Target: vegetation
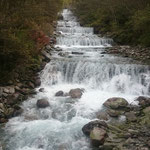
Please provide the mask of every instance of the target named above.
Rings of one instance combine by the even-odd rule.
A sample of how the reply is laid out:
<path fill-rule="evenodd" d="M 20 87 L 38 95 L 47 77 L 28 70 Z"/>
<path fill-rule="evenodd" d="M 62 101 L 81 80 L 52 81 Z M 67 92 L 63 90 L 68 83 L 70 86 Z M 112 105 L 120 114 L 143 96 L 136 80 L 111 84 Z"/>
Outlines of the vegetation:
<path fill-rule="evenodd" d="M 25 71 L 26 69 L 32 65 L 37 65 L 39 62 L 39 54 L 43 46 L 49 42 L 49 38 L 45 35 L 49 35 L 52 34 L 53 30 L 53 21 L 56 20 L 58 11 L 61 9 L 63 2 L 62 0 L 7 0 L 0 0 L 0 71 L 1 69 L 0 78 L 0 83 L 4 82 L 6 78 L 6 80 L 8 80 L 8 76 L 12 76 L 13 71 L 20 68 Z"/>
<path fill-rule="evenodd" d="M 112 36 L 116 41 L 117 42 L 121 44 L 128 44 L 137 45 L 150 46 L 150 1 L 148 0 L 72 0 L 73 9 L 77 16 L 78 16 L 81 23 L 87 26 L 94 26 L 97 33 L 108 34 Z"/>

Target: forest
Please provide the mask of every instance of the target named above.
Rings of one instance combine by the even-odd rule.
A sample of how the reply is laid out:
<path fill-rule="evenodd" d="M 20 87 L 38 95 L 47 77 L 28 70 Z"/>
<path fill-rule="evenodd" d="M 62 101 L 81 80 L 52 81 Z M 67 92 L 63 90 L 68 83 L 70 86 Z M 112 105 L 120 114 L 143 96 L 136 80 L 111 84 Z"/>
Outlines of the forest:
<path fill-rule="evenodd" d="M 1 72 L 0 77 L 0 81 L 2 82 L 8 79 L 9 76 L 13 76 L 13 73 L 16 69 L 20 71 L 26 72 L 25 70 L 32 66 L 38 65 L 40 60 L 39 59 L 40 50 L 41 50 L 43 46 L 49 42 L 49 38 L 45 35 L 52 35 L 53 31 L 53 21 L 57 19 L 57 14 L 62 7 L 62 0 L 25 0 L 0 0 L 0 68 Z"/>
<path fill-rule="evenodd" d="M 140 45 L 148 47 L 150 46 L 150 0 L 74 0 L 72 1 L 73 5 L 73 9 L 75 13 L 78 17 L 82 25 L 87 26 L 91 26 L 95 27 L 95 32 L 99 34 L 110 36 L 119 44 Z"/>

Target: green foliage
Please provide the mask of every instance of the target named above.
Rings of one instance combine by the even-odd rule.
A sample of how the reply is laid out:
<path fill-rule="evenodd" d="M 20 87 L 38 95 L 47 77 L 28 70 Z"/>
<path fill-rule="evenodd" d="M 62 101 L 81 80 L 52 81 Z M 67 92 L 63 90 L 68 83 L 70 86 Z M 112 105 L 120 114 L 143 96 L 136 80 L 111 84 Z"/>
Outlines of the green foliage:
<path fill-rule="evenodd" d="M 112 37 L 116 40 L 116 42 L 123 44 L 128 44 L 139 45 L 150 46 L 150 1 L 148 0 L 142 0 L 144 1 L 138 0 L 91 0 L 73 0 L 72 4 L 73 6 L 73 10 L 79 18 L 79 19 L 83 25 L 95 27 L 95 31 L 98 33 L 103 33 L 105 34 L 109 32 Z"/>
<path fill-rule="evenodd" d="M 14 70 L 18 68 L 18 66 L 22 66 L 24 69 L 31 65 L 37 64 L 39 61 L 39 54 L 40 50 L 48 41 L 49 40 L 45 35 L 50 34 L 48 35 L 52 34 L 53 30 L 53 21 L 57 20 L 57 15 L 58 11 L 62 8 L 63 0 L 42 0 L 44 1 L 34 0 L 0 0 L 0 68 L 1 72 L 0 77 L 0 83 L 6 77 L 11 76 L 13 71 Z M 43 36 L 39 38 L 39 42 L 32 39 L 31 34 L 33 30 L 37 32 L 38 34 L 38 32 L 42 33 Z"/>

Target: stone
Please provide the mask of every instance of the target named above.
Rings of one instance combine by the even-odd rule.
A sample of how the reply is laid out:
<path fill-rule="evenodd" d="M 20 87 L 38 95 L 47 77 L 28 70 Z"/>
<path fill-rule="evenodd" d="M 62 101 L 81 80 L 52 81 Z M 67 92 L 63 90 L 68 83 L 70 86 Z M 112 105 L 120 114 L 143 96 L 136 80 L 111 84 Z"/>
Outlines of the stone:
<path fill-rule="evenodd" d="M 77 55 L 83 55 L 85 53 L 81 52 L 72 52 L 72 54 Z"/>
<path fill-rule="evenodd" d="M 148 97 L 140 96 L 135 100 L 139 102 L 139 105 L 143 107 L 150 106 L 150 98 Z"/>
<path fill-rule="evenodd" d="M 13 114 L 13 117 L 15 117 L 19 116 L 23 113 L 23 109 L 21 107 L 17 109 L 16 109 Z"/>
<path fill-rule="evenodd" d="M 146 107 L 143 111 L 145 115 L 150 115 L 150 106 L 148 107 Z"/>
<path fill-rule="evenodd" d="M 107 121 L 108 119 L 109 121 L 109 116 L 107 112 L 98 112 L 100 113 L 96 113 L 98 114 L 96 115 L 98 119 Z"/>
<path fill-rule="evenodd" d="M 50 54 L 43 50 L 41 53 L 42 53 L 43 57 L 44 57 L 46 62 L 48 62 L 52 59 L 51 58 Z"/>
<path fill-rule="evenodd" d="M 95 128 L 93 127 L 96 127 L 104 129 L 108 128 L 107 124 L 103 121 L 97 120 L 96 121 L 92 121 L 87 124 L 83 126 L 82 131 L 86 136 L 90 136 L 90 132 Z"/>
<path fill-rule="evenodd" d="M 64 96 L 64 92 L 63 91 L 59 91 L 54 95 L 57 97 Z"/>
<path fill-rule="evenodd" d="M 37 87 L 41 85 L 41 81 L 40 78 L 37 78 L 35 81 L 35 86 Z"/>
<path fill-rule="evenodd" d="M 45 99 L 39 99 L 36 104 L 38 108 L 45 108 L 50 106 L 49 102 Z"/>
<path fill-rule="evenodd" d="M 132 111 L 130 112 L 125 113 L 125 115 L 127 120 L 133 122 L 137 121 L 137 116 L 136 118 L 135 112 Z"/>
<path fill-rule="evenodd" d="M 119 109 L 124 108 L 128 106 L 128 102 L 123 98 L 117 97 L 113 97 L 115 98 L 111 98 L 106 101 L 103 105 L 108 108 L 115 109 Z"/>
<path fill-rule="evenodd" d="M 98 146 L 103 145 L 107 136 L 107 134 L 106 130 L 102 129 L 103 128 L 94 127 L 94 128 L 90 133 L 90 138 L 91 142 L 94 147 L 100 147 Z"/>
<path fill-rule="evenodd" d="M 109 115 L 109 116 L 114 117 L 119 117 L 121 114 L 121 112 L 116 110 L 111 109 L 107 109 L 109 110 L 107 111 Z"/>
<path fill-rule="evenodd" d="M 82 94 L 83 94 L 83 90 L 78 88 L 77 89 L 73 89 L 69 91 L 69 93 L 70 97 L 74 99 L 75 98 L 81 98 Z"/>
<path fill-rule="evenodd" d="M 39 91 L 40 92 L 44 92 L 44 88 L 40 88 Z"/>
<path fill-rule="evenodd" d="M 31 82 L 28 83 L 28 84 L 30 88 L 35 88 L 35 85 Z"/>

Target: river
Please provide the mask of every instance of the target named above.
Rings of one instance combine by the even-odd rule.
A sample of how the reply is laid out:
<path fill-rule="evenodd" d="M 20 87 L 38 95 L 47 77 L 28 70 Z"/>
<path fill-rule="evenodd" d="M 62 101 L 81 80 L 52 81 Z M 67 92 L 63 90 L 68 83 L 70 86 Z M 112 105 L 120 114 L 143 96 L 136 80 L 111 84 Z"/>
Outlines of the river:
<path fill-rule="evenodd" d="M 144 95 L 146 96 L 150 95 L 150 76 L 149 72 L 150 70 L 149 66 L 143 65 L 128 58 L 124 58 L 116 55 L 111 55 L 105 54 L 105 48 L 109 47 L 113 44 L 113 40 L 108 38 L 99 37 L 93 33 L 93 28 L 85 27 L 81 27 L 75 16 L 74 16 L 70 10 L 64 9 L 62 13 L 63 17 L 63 20 L 58 21 L 57 30 L 60 34 L 57 38 L 57 43 L 55 46 L 63 51 L 52 51 L 52 59 L 40 74 L 42 84 L 37 90 L 44 87 L 44 92 L 39 92 L 34 96 L 25 101 L 22 105 L 24 112 L 21 116 L 10 119 L 3 131 L 3 141 L 6 146 L 4 150 L 88 150 L 92 149 L 87 138 L 83 134 L 81 129 L 84 125 L 92 120 L 96 119 L 95 113 L 102 109 L 103 109 L 103 104 L 108 98 L 115 97 L 123 97 L 130 103 L 137 103 L 133 100 L 138 96 Z M 72 99 L 69 97 L 56 97 L 55 93 L 61 90 L 67 92 L 75 88 L 83 88 L 85 91 L 80 99 Z M 44 109 L 37 109 L 36 104 L 37 100 L 43 98 L 47 98 L 51 106 Z"/>

